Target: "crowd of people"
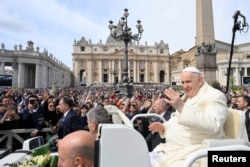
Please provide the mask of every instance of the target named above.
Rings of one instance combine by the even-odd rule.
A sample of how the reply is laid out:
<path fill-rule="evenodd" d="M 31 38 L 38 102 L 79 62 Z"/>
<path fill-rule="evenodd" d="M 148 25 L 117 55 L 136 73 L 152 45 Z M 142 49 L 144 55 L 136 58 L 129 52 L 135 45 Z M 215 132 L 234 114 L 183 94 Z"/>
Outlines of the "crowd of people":
<path fill-rule="evenodd" d="M 189 67 L 184 69 L 181 75 L 181 81 L 183 85 L 183 90 L 179 90 L 175 86 L 170 88 L 148 85 L 135 87 L 133 96 L 129 98 L 122 96 L 112 87 L 101 86 L 103 85 L 78 88 L 60 88 L 56 90 L 42 89 L 22 89 L 6 88 L 1 92 L 0 111 L 0 129 L 4 130 L 22 128 L 29 129 L 33 129 L 31 133 L 23 135 L 24 139 L 40 135 L 44 136 L 45 140 L 49 140 L 51 136 L 57 135 L 60 142 L 58 143 L 60 160 L 59 163 L 68 165 L 65 159 L 67 153 L 64 149 L 70 149 L 68 145 L 59 143 L 73 143 L 71 149 L 77 152 L 81 148 L 83 156 L 88 156 L 87 160 L 93 159 L 93 143 L 91 142 L 97 133 L 98 124 L 103 123 L 111 123 L 112 121 L 103 106 L 108 105 L 115 105 L 131 120 L 136 114 L 154 113 L 158 114 L 166 120 L 166 123 L 156 119 L 152 124 L 147 118 L 137 118 L 135 127 L 143 136 L 153 157 L 152 164 L 155 167 L 168 166 L 180 166 L 183 162 L 191 153 L 200 148 L 201 143 L 203 139 L 210 138 L 218 139 L 223 137 L 223 126 L 227 116 L 227 109 L 232 108 L 240 110 L 246 114 L 246 127 L 249 139 L 250 137 L 250 129 L 249 112 L 250 98 L 247 93 L 237 95 L 224 93 L 223 88 L 219 90 L 212 87 L 203 79 L 199 70 L 194 67 Z M 79 156 L 76 162 L 92 167 L 93 163 L 89 161 L 84 162 Z M 78 135 L 88 139 L 92 138 L 89 143 L 78 140 L 74 137 Z M 50 132 L 43 133 L 39 132 L 46 127 L 52 128 Z M 1 147 L 4 147 L 5 142 L 1 142 Z M 86 143 L 89 146 L 85 147 Z"/>

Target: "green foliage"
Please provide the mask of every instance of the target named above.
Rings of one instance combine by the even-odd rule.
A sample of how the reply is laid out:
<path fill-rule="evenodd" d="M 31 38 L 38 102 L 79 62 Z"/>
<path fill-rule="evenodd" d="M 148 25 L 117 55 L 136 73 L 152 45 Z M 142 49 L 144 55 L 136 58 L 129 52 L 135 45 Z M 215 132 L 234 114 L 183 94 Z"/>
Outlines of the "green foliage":
<path fill-rule="evenodd" d="M 230 81 L 231 89 L 234 93 L 236 89 L 237 91 L 237 86 L 235 84 L 235 77 L 232 77 L 228 80 Z"/>
<path fill-rule="evenodd" d="M 30 157 L 25 160 L 24 161 L 15 163 L 9 164 L 9 167 L 56 167 L 57 165 L 58 157 L 57 155 L 51 156 L 50 153 L 50 143 L 43 145 L 32 150 L 32 154 L 31 152 Z"/>
<path fill-rule="evenodd" d="M 211 86 L 215 88 L 216 89 L 220 89 L 220 83 L 219 82 L 215 80 L 215 81 L 212 82 Z"/>

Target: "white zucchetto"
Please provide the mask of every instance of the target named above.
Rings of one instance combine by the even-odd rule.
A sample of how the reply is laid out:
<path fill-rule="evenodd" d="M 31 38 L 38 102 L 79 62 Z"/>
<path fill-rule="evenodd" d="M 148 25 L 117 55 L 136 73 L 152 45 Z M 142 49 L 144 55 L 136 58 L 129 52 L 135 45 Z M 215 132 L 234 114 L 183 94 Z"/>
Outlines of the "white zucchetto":
<path fill-rule="evenodd" d="M 195 67 L 189 67 L 185 68 L 182 72 L 192 72 L 201 74 L 201 72 Z"/>

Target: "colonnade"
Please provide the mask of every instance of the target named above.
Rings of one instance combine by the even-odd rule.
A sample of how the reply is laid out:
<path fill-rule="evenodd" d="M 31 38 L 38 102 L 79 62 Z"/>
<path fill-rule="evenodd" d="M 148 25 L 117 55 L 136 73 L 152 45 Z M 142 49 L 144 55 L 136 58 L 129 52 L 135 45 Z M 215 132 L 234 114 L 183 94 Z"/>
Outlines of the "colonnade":
<path fill-rule="evenodd" d="M 61 87 L 70 86 L 72 81 L 70 68 L 65 65 L 61 62 L 56 59 L 52 54 L 48 54 L 46 50 L 42 53 L 39 53 L 39 48 L 35 51 L 33 48 L 33 42 L 28 40 L 28 47 L 24 50 L 20 49 L 19 51 L 15 46 L 13 50 L 5 50 L 3 43 L 0 52 L 0 75 L 12 75 L 12 87 L 23 88 L 46 88 L 50 87 L 54 84 Z M 6 73 L 7 70 L 10 73 Z"/>

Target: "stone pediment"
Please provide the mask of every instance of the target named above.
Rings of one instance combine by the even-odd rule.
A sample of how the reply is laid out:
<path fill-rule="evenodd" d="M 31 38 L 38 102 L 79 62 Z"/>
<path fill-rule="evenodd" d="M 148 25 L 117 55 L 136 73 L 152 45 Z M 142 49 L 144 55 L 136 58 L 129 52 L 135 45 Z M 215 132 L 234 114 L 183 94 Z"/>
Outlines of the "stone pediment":
<path fill-rule="evenodd" d="M 83 35 L 79 41 L 75 41 L 75 44 L 80 45 L 88 45 L 89 44 L 87 40 L 86 40 L 84 36 Z"/>
<path fill-rule="evenodd" d="M 165 49 L 163 48 L 168 48 L 168 44 L 166 44 L 162 39 L 158 45 L 156 42 L 156 46 L 159 48 Z"/>

